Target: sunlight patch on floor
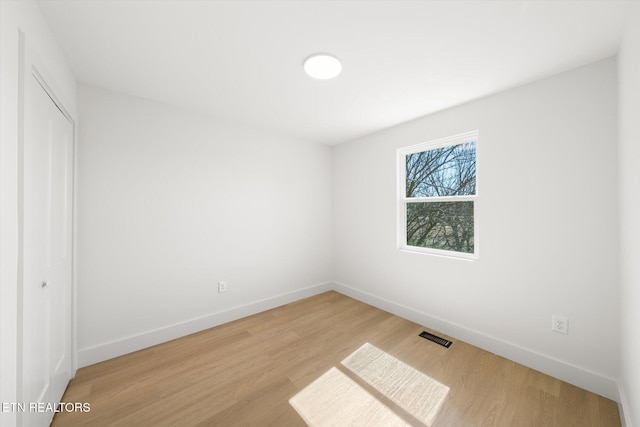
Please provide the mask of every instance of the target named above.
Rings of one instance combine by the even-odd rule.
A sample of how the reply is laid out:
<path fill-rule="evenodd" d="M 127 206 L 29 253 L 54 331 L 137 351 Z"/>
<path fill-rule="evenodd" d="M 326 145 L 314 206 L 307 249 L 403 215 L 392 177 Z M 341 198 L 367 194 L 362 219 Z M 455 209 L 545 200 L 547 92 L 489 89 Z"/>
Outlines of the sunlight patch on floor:
<path fill-rule="evenodd" d="M 290 403 L 308 425 L 313 427 L 346 425 L 353 426 L 406 426 L 410 424 L 401 416 L 336 367 L 333 367 L 290 399 Z M 370 344 L 366 343 L 352 354 L 342 361 L 342 365 L 383 396 L 408 413 L 416 420 L 428 426 L 432 424 L 448 392 L 449 388 L 410 366 Z"/>
<path fill-rule="evenodd" d="M 333 367 L 289 400 L 291 404 L 309 426 L 317 427 L 323 426 L 410 426 L 405 421 L 354 381 L 335 367 Z"/>
<path fill-rule="evenodd" d="M 418 420 L 429 426 L 433 423 L 436 415 L 449 391 L 449 387 L 442 384 L 385 352 L 368 343 L 367 343 L 342 361 L 342 364 L 389 399 L 408 412 Z"/>

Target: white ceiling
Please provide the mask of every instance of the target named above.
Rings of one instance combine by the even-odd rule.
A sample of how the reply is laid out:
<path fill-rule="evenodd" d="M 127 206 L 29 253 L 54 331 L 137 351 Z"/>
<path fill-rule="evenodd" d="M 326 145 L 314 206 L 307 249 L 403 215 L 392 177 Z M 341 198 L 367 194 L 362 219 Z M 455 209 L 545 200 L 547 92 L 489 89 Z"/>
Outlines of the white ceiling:
<path fill-rule="evenodd" d="M 219 117 L 235 123 L 326 144 L 336 144 L 464 102 L 617 54 L 629 1 L 185 1 L 75 1 L 43 0 L 39 3 L 79 82 L 95 85 Z M 303 74 L 302 61 L 315 52 L 331 52 L 343 61 L 343 74 L 332 80 L 314 80 Z"/>

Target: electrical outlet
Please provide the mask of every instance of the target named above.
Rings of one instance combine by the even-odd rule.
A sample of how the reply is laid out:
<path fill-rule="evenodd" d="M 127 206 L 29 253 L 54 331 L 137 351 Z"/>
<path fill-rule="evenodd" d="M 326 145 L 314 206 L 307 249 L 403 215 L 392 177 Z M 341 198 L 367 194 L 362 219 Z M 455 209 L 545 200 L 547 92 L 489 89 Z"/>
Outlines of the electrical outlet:
<path fill-rule="evenodd" d="M 225 281 L 219 281 L 218 284 L 218 293 L 223 293 L 227 291 L 227 282 Z"/>
<path fill-rule="evenodd" d="M 552 318 L 552 331 L 557 332 L 563 334 L 568 334 L 568 318 L 564 316 L 557 315 L 553 315 Z"/>

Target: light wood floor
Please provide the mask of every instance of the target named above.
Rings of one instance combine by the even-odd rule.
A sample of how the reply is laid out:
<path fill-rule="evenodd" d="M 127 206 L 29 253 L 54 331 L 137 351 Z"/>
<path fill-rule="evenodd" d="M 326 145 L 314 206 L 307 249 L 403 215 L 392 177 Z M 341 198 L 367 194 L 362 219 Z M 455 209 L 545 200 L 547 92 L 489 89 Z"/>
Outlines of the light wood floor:
<path fill-rule="evenodd" d="M 332 367 L 340 368 L 342 360 L 367 342 L 451 388 L 433 425 L 450 427 L 467 426 L 620 426 L 617 403 L 528 368 L 334 292 L 329 292 L 179 339 L 81 369 L 70 384 L 63 398 L 63 402 L 89 402 L 91 410 L 87 413 L 57 413 L 52 426 L 305 426 L 304 422 L 288 402 L 290 398 Z M 417 336 L 424 329 L 454 341 L 453 345 L 447 349 Z"/>

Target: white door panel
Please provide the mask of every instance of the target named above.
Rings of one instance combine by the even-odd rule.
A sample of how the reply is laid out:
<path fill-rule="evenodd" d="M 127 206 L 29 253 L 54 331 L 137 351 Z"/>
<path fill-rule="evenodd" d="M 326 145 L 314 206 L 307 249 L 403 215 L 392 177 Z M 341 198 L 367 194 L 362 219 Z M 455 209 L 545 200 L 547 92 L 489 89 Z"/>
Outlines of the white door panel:
<path fill-rule="evenodd" d="M 72 191 L 73 125 L 51 99 L 35 75 L 30 74 L 25 84 L 25 115 L 23 155 L 23 237 L 22 372 L 23 402 L 27 404 L 36 403 L 58 403 L 71 377 L 71 347 L 72 231 Z M 22 417 L 24 426 L 47 426 L 55 413 L 50 411 L 27 411 Z"/>

